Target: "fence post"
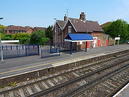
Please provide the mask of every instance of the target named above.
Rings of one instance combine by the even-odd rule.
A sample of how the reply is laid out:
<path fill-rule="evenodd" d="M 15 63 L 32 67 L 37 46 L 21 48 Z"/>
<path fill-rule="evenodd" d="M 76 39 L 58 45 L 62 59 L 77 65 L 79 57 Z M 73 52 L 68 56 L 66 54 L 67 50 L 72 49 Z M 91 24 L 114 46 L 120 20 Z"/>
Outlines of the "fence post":
<path fill-rule="evenodd" d="M 39 55 L 42 59 L 42 49 L 40 45 L 39 48 Z"/>
<path fill-rule="evenodd" d="M 6 46 L 6 51 L 7 49 L 7 44 Z"/>
<path fill-rule="evenodd" d="M 52 51 L 52 44 L 50 42 L 50 46 L 49 50 L 50 54 Z"/>
<path fill-rule="evenodd" d="M 0 45 L 1 43 L 0 49 L 1 47 L 0 51 L 1 49 L 1 61 L 5 61 L 2 59 L 4 59 L 3 54 L 3 47 L 1 42 Z"/>
<path fill-rule="evenodd" d="M 18 51 L 18 45 L 16 45 L 16 57 L 18 57 L 19 56 Z M 14 56 L 15 56 L 15 55 L 14 54 Z"/>
<path fill-rule="evenodd" d="M 70 42 L 70 54 L 72 54 L 72 42 Z"/>
<path fill-rule="evenodd" d="M 25 56 L 27 56 L 27 49 L 26 45 L 24 45 L 25 47 Z"/>
<path fill-rule="evenodd" d="M 38 51 L 38 55 L 40 55 L 40 45 L 37 45 Z"/>

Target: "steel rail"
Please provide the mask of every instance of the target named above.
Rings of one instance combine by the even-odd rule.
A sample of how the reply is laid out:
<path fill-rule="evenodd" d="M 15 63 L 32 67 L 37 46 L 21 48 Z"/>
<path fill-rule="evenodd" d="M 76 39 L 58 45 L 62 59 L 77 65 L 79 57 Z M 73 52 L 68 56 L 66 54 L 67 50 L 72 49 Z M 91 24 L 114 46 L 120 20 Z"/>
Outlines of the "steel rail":
<path fill-rule="evenodd" d="M 56 90 L 60 90 L 59 89 L 74 83 L 86 78 L 87 77 L 88 77 L 95 74 L 103 71 L 112 67 L 116 66 L 118 64 L 122 63 L 126 61 L 128 61 L 129 57 L 129 56 L 127 57 L 122 60 L 117 61 L 116 63 L 110 64 L 104 67 L 89 73 L 85 75 L 80 76 L 72 80 L 66 82 L 62 84 L 60 84 L 54 87 L 52 87 L 43 91 L 33 94 L 27 97 L 38 97 L 49 94 L 50 93 Z M 63 97 L 65 97 L 64 95 Z"/>
<path fill-rule="evenodd" d="M 124 66 L 118 67 L 120 68 L 107 74 L 103 76 L 97 78 L 89 82 L 89 83 L 79 87 L 78 88 L 71 91 L 67 93 L 60 96 L 58 97 L 73 97 L 79 93 L 78 91 L 80 90 L 80 92 L 82 92 L 86 90 L 87 89 L 91 88 L 96 85 L 109 78 L 115 75 L 116 74 L 121 72 L 127 69 L 129 69 L 129 64 L 125 64 Z M 112 97 L 109 95 L 113 95 L 115 93 L 110 93 L 112 94 L 108 95 L 108 97 Z M 122 84 L 122 86 L 123 86 L 123 85 Z M 107 96 L 106 95 L 106 97 L 107 97 Z"/>

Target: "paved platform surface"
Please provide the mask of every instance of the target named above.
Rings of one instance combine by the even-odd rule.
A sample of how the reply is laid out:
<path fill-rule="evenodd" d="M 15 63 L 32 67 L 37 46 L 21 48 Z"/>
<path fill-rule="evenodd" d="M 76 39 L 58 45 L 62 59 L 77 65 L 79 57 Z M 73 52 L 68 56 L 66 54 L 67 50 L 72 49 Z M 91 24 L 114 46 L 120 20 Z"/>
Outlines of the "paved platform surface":
<path fill-rule="evenodd" d="M 57 56 L 46 58 L 40 58 L 40 56 L 34 56 L 24 57 L 9 59 L 4 60 L 4 62 L 0 62 L 0 79 L 6 77 L 12 76 L 23 73 L 28 72 L 29 72 L 41 69 L 50 67 L 55 66 L 63 65 L 64 64 L 69 63 L 80 60 L 85 59 L 94 58 L 92 57 L 101 56 L 107 54 L 116 52 L 125 50 L 129 49 L 129 45 L 127 44 L 123 45 L 120 45 L 104 47 L 96 48 L 89 49 L 87 52 L 78 52 L 74 53 L 71 55 L 67 53 L 64 53 L 59 56 Z"/>
<path fill-rule="evenodd" d="M 129 97 L 129 83 L 124 87 L 117 93 L 112 97 Z"/>

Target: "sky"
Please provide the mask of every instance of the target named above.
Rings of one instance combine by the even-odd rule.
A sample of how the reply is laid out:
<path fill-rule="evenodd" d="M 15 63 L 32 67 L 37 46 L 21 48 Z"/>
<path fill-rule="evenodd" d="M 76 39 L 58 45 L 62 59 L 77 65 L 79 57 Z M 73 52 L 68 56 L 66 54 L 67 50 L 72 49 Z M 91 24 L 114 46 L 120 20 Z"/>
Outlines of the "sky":
<path fill-rule="evenodd" d="M 97 21 L 100 23 L 98 24 L 102 24 L 106 22 L 111 21 L 118 19 L 123 19 L 129 23 L 129 0 L 0 0 L 0 17 L 2 17 L 5 19 L 1 20 L 0 19 L 0 24 L 5 25 L 11 25 L 26 26 L 30 26 L 34 27 L 35 26 L 46 27 L 50 25 L 53 25 L 55 21 L 54 18 L 59 19 L 57 20 L 62 20 L 68 9 L 68 15 L 69 17 L 78 18 L 81 12 L 85 12 L 87 21 L 88 20 Z"/>

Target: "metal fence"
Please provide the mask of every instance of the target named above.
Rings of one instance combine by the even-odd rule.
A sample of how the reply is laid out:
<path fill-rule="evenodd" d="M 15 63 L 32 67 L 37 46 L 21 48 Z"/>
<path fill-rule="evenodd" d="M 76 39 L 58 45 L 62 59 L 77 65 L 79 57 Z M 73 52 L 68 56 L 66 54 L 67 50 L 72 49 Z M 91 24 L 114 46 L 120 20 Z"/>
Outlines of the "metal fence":
<path fill-rule="evenodd" d="M 38 55 L 39 55 L 39 45 L 3 45 L 2 48 L 3 53 L 3 57 L 4 59 L 9 58 L 21 57 L 25 56 Z M 1 46 L 0 48 L 1 50 Z"/>
<path fill-rule="evenodd" d="M 57 42 L 53 44 L 51 44 L 60 50 L 61 51 L 70 51 L 72 49 L 74 51 L 75 51 L 77 47 L 76 43 L 72 43 L 71 45 L 71 42 L 67 42 L 59 43 L 61 42 Z"/>
<path fill-rule="evenodd" d="M 76 47 L 77 49 L 76 43 L 72 43 L 72 44 L 69 42 L 64 42 L 62 43 L 59 42 L 55 43 L 47 43 L 42 47 L 41 48 L 40 52 L 41 50 L 41 55 L 40 53 L 41 57 L 41 58 L 55 56 L 60 56 L 60 52 L 69 53 L 71 54 L 72 52 L 76 52 Z"/>
<path fill-rule="evenodd" d="M 58 48 L 55 47 L 50 45 L 46 45 L 46 46 L 41 47 L 41 55 L 40 53 L 41 57 L 42 58 L 55 56 L 60 56 L 60 52 Z"/>
<path fill-rule="evenodd" d="M 68 43 L 66 42 L 64 43 L 58 43 L 54 44 L 50 43 L 47 43 L 43 46 L 42 47 L 38 45 L 2 45 L 2 47 L 0 47 L 0 49 L 2 48 L 3 53 L 3 57 L 4 59 L 11 58 L 21 57 L 26 56 L 39 55 L 42 57 L 40 58 L 55 56 L 59 56 L 60 54 L 60 52 L 65 52 L 65 51 L 69 53 L 69 51 L 73 50 L 73 52 L 76 47 L 76 46 L 73 42 L 72 47 L 72 49 L 69 42 Z"/>
<path fill-rule="evenodd" d="M 41 48 L 41 55 L 40 53 L 41 57 L 41 58 L 55 56 L 59 56 L 60 54 L 60 52 L 69 53 L 73 53 L 71 52 L 76 51 L 76 43 L 72 43 L 72 44 L 69 42 L 64 42 L 62 43 L 59 42 L 55 43 L 45 43 L 47 44 L 42 47 Z"/>

